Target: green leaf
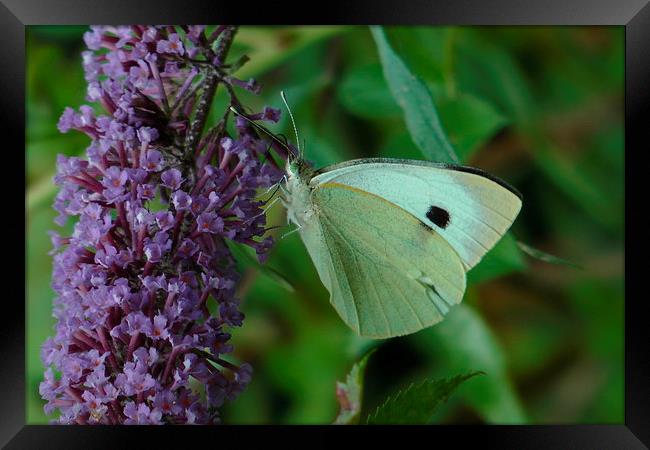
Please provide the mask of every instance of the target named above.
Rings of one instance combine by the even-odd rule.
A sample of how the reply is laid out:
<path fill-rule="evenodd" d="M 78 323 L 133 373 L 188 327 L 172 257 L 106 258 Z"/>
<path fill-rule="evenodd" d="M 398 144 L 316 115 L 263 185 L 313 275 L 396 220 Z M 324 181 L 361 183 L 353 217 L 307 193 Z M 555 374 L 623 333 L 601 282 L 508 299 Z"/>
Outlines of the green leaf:
<path fill-rule="evenodd" d="M 424 82 L 414 75 L 391 47 L 382 27 L 372 26 L 371 31 L 377 45 L 381 62 L 383 67 L 384 76 L 395 99 L 403 110 L 407 127 L 413 140 L 427 158 L 434 161 L 457 163 L 459 160 L 444 131 L 436 110 L 431 94 Z"/>
<path fill-rule="evenodd" d="M 463 375 L 459 375 L 452 378 L 446 378 L 434 380 L 426 380 L 416 385 L 414 384 L 390 397 L 369 416 L 366 421 L 367 424 L 425 424 L 430 422 L 433 414 L 439 404 L 447 399 L 460 384 L 483 372 L 473 372 Z"/>
<path fill-rule="evenodd" d="M 371 119 L 395 117 L 401 115 L 401 109 L 395 101 L 388 88 L 379 64 L 372 64 L 354 68 L 347 73 L 338 85 L 337 96 L 341 104 L 350 112 L 358 116 Z"/>
<path fill-rule="evenodd" d="M 401 27 L 392 26 L 385 30 L 392 47 L 410 69 L 428 82 L 432 82 L 442 85 L 445 81 L 445 66 L 449 52 L 450 39 L 453 33 L 453 29 L 448 27 L 413 26 Z"/>
<path fill-rule="evenodd" d="M 320 75 L 316 78 L 312 78 L 306 82 L 289 86 L 284 88 L 289 103 L 295 117 L 299 118 L 297 124 L 301 144 L 307 158 L 317 167 L 322 167 L 350 158 L 348 151 L 350 146 L 344 139 L 343 133 L 338 132 L 336 124 L 332 122 L 341 116 L 329 108 L 324 111 L 313 106 L 315 101 L 326 92 L 332 81 L 327 77 Z M 283 113 L 277 125 L 274 129 L 283 131 L 290 141 L 295 141 L 293 127 L 289 119 L 289 114 Z M 279 95 L 277 95 L 277 107 L 283 108 Z"/>
<path fill-rule="evenodd" d="M 251 49 L 246 51 L 251 61 L 237 72 L 238 78 L 244 79 L 255 77 L 276 67 L 297 53 L 318 42 L 349 31 L 352 27 L 340 26 L 297 26 L 283 28 L 271 27 L 266 28 L 258 27 L 241 27 L 234 42 L 241 44 L 245 44 Z"/>
<path fill-rule="evenodd" d="M 473 284 L 484 282 L 513 272 L 525 270 L 526 266 L 525 262 L 518 245 L 512 234 L 508 232 L 502 238 L 483 258 L 480 263 L 470 270 L 468 274 L 468 283 Z"/>
<path fill-rule="evenodd" d="M 423 154 L 414 146 L 410 135 L 404 130 L 400 130 L 394 134 L 387 136 L 386 140 L 380 147 L 378 152 L 380 157 L 394 158 L 417 159 L 421 159 Z"/>
<path fill-rule="evenodd" d="M 328 423 L 337 413 L 337 403 L 332 391 L 340 373 L 346 370 L 348 355 L 343 350 L 347 344 L 348 337 L 344 329 L 345 325 L 337 318 L 331 317 L 332 320 L 315 322 L 305 315 L 304 306 L 306 298 L 298 298 L 297 307 L 303 309 L 300 313 L 303 317 L 302 329 L 293 328 L 296 337 L 285 343 L 279 343 L 265 356 L 264 371 L 268 373 L 276 388 L 286 400 L 286 407 L 272 419 L 278 423 L 301 424 Z M 286 302 L 286 298 L 281 299 Z"/>
<path fill-rule="evenodd" d="M 436 102 L 444 127 L 448 131 L 449 139 L 456 150 L 461 161 L 466 162 L 480 146 L 484 144 L 509 121 L 489 103 L 468 93 L 453 97 L 442 96 Z"/>
<path fill-rule="evenodd" d="M 346 378 L 345 383 L 341 382 L 337 382 L 336 387 L 336 395 L 340 406 L 340 410 L 334 424 L 345 425 L 358 424 L 362 407 L 363 393 L 363 384 L 365 371 L 368 360 L 374 351 L 374 349 L 368 352 L 359 362 L 355 363 Z"/>
<path fill-rule="evenodd" d="M 518 240 L 517 242 L 518 247 L 525 253 L 534 258 L 544 262 L 557 265 L 562 265 L 569 266 L 575 268 L 583 268 L 577 264 L 567 260 L 560 258 L 537 249 L 530 246 Z"/>
<path fill-rule="evenodd" d="M 612 212 L 612 206 L 617 199 L 612 200 L 608 199 L 608 190 L 601 187 L 603 183 L 598 183 L 578 161 L 568 155 L 566 151 L 556 147 L 553 143 L 548 142 L 544 137 L 534 134 L 533 141 L 535 146 L 534 157 L 534 162 L 549 182 L 556 186 L 565 196 L 573 201 L 575 205 L 591 217 L 594 222 L 613 231 L 619 229 L 623 224 L 623 215 L 621 210 L 618 214 Z"/>
<path fill-rule="evenodd" d="M 442 322 L 413 335 L 409 338 L 424 357 L 432 362 L 431 368 L 436 376 L 444 377 L 452 373 L 463 373 L 479 370 L 487 375 L 461 387 L 456 398 L 474 409 L 486 422 L 505 424 L 525 424 L 527 419 L 507 373 L 504 355 L 499 342 L 477 312 L 465 302 L 454 307 Z"/>
<path fill-rule="evenodd" d="M 528 82 L 516 61 L 508 51 L 501 47 L 489 42 L 479 32 L 469 33 L 463 41 L 459 42 L 457 64 L 458 87 L 462 92 L 471 93 L 500 107 L 501 111 L 510 119 L 518 123 L 525 123 L 530 120 L 532 113 L 535 109 Z"/>
<path fill-rule="evenodd" d="M 485 143 L 499 130 L 508 123 L 507 119 L 489 103 L 468 93 L 451 97 L 443 93 L 439 86 L 430 83 L 430 88 L 443 125 L 449 136 L 449 140 L 456 150 L 461 161 L 467 161 L 476 150 Z M 391 93 L 382 73 L 382 67 L 377 64 L 371 64 L 353 69 L 346 75 L 338 86 L 337 95 L 340 102 L 352 114 L 368 119 L 380 119 L 400 116 L 401 110 Z"/>

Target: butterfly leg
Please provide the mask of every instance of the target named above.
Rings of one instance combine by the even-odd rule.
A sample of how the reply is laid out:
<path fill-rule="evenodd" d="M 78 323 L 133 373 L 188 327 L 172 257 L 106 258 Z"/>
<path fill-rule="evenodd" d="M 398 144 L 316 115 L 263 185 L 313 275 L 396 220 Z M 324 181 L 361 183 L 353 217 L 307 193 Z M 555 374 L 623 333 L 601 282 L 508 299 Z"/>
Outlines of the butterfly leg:
<path fill-rule="evenodd" d="M 264 195 L 274 189 L 277 191 L 277 190 L 282 184 L 287 182 L 287 176 L 288 175 L 284 174 L 281 179 L 269 187 L 262 195 Z"/>
<path fill-rule="evenodd" d="M 282 185 L 284 181 L 285 183 L 287 179 L 286 175 L 282 175 L 284 176 L 277 182 L 269 187 L 265 192 L 260 195 L 265 195 L 272 190 L 273 190 L 273 192 L 269 197 L 268 199 L 264 200 L 263 199 L 263 203 L 269 202 L 275 196 L 278 191 L 278 190 L 282 189 L 282 191 L 280 192 L 285 192 L 282 188 Z"/>
<path fill-rule="evenodd" d="M 271 203 L 267 205 L 263 208 L 263 212 L 260 214 L 266 214 L 269 209 L 276 203 L 279 201 L 277 200 L 283 200 L 279 197 L 276 197 Z"/>
<path fill-rule="evenodd" d="M 293 230 L 292 230 L 287 233 L 283 234 L 280 238 L 281 239 L 283 239 L 296 232 L 300 230 L 303 227 L 299 224 L 297 224 L 297 227 Z"/>
<path fill-rule="evenodd" d="M 262 212 L 248 219 L 241 224 L 247 224 L 259 217 L 266 214 L 269 209 L 279 200 L 282 198 L 276 197 L 271 203 L 262 208 Z"/>

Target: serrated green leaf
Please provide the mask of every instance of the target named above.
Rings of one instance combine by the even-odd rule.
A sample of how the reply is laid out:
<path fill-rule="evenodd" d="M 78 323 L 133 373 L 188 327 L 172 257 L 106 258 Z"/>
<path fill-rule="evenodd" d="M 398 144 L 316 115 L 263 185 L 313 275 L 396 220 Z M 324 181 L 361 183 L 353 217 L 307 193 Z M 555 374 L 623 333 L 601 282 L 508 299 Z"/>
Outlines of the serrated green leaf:
<path fill-rule="evenodd" d="M 432 96 L 425 83 L 409 70 L 407 66 L 391 47 L 382 27 L 372 26 L 371 31 L 377 45 L 385 79 L 395 99 L 403 110 L 407 127 L 413 140 L 427 158 L 434 161 L 457 163 L 459 159 L 449 141 L 440 121 Z"/>
<path fill-rule="evenodd" d="M 424 357 L 433 362 L 431 368 L 435 376 L 445 377 L 450 373 L 460 373 L 479 370 L 485 372 L 486 376 L 481 377 L 461 388 L 456 398 L 474 409 L 487 423 L 514 424 L 525 424 L 527 419 L 507 372 L 504 353 L 498 340 L 479 314 L 465 302 L 453 308 L 443 321 L 414 335 L 409 339 L 421 352 Z"/>
<path fill-rule="evenodd" d="M 340 409 L 339 413 L 333 424 L 344 425 L 358 424 L 362 406 L 364 377 L 365 371 L 369 357 L 376 351 L 372 349 L 361 358 L 360 362 L 355 363 L 347 376 L 345 382 L 337 382 L 336 387 L 336 394 Z"/>
<path fill-rule="evenodd" d="M 413 384 L 391 396 L 366 419 L 366 424 L 424 424 L 429 423 L 434 412 L 439 404 L 447 399 L 458 386 L 470 378 L 483 373 L 479 371 L 453 377 L 434 380 L 426 380 L 418 384 Z"/>

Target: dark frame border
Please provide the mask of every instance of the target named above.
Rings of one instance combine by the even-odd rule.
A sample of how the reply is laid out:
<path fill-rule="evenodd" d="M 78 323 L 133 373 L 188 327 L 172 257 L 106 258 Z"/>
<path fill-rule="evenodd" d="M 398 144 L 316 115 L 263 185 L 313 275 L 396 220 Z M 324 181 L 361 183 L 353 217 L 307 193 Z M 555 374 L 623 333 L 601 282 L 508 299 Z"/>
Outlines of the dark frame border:
<path fill-rule="evenodd" d="M 100 2 L 77 0 L 60 0 L 44 3 L 33 0 L 0 0 L 0 51 L 4 68 L 0 72 L 0 115 L 4 138 L 13 144 L 4 154 L 18 154 L 15 149 L 25 148 L 25 25 L 54 24 L 127 23 L 228 23 L 259 24 L 280 23 L 329 24 L 370 24 L 386 22 L 391 24 L 474 25 L 625 25 L 626 54 L 626 147 L 644 151 L 650 139 L 650 7 L 647 0 L 548 0 L 544 1 L 528 0 L 461 0 L 442 2 L 412 0 L 408 5 L 388 0 L 328 1 L 326 7 L 314 14 L 299 5 L 281 9 L 271 3 L 181 1 L 166 0 L 152 1 L 115 0 Z M 625 423 L 620 425 L 477 426 L 405 427 L 293 427 L 288 430 L 283 427 L 151 427 L 143 433 L 142 427 L 74 427 L 25 425 L 25 338 L 24 307 L 10 295 L 5 295 L 0 340 L 1 355 L 0 376 L 0 443 L 9 448 L 112 448 L 145 436 L 149 445 L 159 440 L 165 447 L 188 444 L 188 434 L 221 446 L 227 443 L 248 444 L 256 437 L 283 439 L 283 432 L 307 432 L 305 444 L 320 440 L 337 446 L 358 432 L 404 445 L 407 431 L 409 439 L 429 438 L 432 444 L 443 441 L 502 448 L 648 448 L 650 439 L 650 359 L 648 355 L 648 329 L 642 309 L 643 298 L 631 298 L 625 305 Z M 626 222 L 629 230 L 639 226 L 635 221 L 633 196 L 646 203 L 640 193 L 642 165 L 629 163 L 626 157 Z M 626 290 L 628 294 L 642 287 L 638 276 L 643 265 L 627 264 Z M 646 246 L 636 242 L 626 253 L 626 260 L 643 255 Z M 13 212 L 22 207 L 17 195 L 4 196 L 4 205 L 10 199 Z M 25 228 L 15 223 L 7 236 L 25 235 Z"/>

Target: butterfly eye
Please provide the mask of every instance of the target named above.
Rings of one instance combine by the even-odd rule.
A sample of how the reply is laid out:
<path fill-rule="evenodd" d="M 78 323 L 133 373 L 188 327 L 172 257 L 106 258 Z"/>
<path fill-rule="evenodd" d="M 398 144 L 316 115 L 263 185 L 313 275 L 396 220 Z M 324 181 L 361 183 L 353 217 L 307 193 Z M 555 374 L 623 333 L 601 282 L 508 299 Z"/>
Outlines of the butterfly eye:
<path fill-rule="evenodd" d="M 425 216 L 430 220 L 437 226 L 444 229 L 449 225 L 450 220 L 450 216 L 447 210 L 436 206 L 432 204 Z"/>

